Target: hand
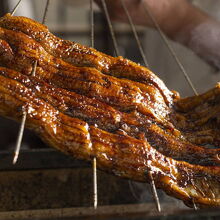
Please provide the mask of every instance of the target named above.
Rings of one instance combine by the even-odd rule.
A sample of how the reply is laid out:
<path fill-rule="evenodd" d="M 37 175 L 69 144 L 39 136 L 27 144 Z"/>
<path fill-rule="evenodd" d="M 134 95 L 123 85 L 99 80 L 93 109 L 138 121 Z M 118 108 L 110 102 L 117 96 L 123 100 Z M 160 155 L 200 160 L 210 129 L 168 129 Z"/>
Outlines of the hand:
<path fill-rule="evenodd" d="M 123 0 L 127 7 L 134 22 L 139 25 L 143 25 L 151 27 L 155 27 L 151 19 L 147 16 L 144 5 L 145 4 L 158 23 L 160 27 L 167 36 L 172 39 L 188 47 L 205 60 L 212 65 L 220 69 L 220 54 L 219 52 L 220 44 L 218 36 L 220 35 L 220 23 L 199 9 L 195 7 L 186 0 Z M 108 10 L 112 20 L 124 22 L 128 22 L 127 17 L 120 0 L 106 0 Z M 102 8 L 101 0 L 95 0 L 98 5 Z M 196 38 L 194 33 L 196 29 Z M 204 36 L 209 36 L 205 39 Z M 219 34 L 212 34 L 217 32 Z"/>

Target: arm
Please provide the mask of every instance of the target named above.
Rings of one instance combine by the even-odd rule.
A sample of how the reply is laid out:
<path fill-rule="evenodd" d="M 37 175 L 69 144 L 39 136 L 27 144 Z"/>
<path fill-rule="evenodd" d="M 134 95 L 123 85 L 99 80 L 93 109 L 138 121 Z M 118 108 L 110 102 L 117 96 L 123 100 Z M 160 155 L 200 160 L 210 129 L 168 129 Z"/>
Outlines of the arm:
<path fill-rule="evenodd" d="M 147 16 L 143 6 L 143 4 L 147 4 L 147 6 L 157 21 L 163 31 L 169 38 L 182 44 L 193 50 L 196 54 L 214 66 L 220 69 L 220 24 L 213 18 L 199 9 L 195 7 L 186 0 L 139 0 L 124 0 L 133 19 L 136 24 L 155 28 L 150 18 Z M 119 0 L 106 0 L 112 19 L 118 21 L 127 22 L 127 18 L 122 6 Z M 100 0 L 95 1 L 100 5 Z"/>

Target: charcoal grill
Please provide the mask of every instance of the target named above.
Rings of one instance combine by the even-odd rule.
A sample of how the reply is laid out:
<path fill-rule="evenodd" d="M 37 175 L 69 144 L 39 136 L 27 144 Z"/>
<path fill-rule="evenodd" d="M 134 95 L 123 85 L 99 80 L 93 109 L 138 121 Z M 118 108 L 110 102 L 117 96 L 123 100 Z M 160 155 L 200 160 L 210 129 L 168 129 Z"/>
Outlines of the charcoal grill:
<path fill-rule="evenodd" d="M 154 181 L 150 173 L 151 183 L 151 191 L 154 199 L 146 203 L 138 203 L 130 191 L 129 186 L 129 182 L 109 175 L 96 170 L 96 159 L 93 160 L 93 170 L 86 162 L 75 160 L 52 149 L 47 148 L 27 150 L 20 149 L 23 135 L 26 117 L 26 113 L 24 112 L 21 123 L 12 164 L 12 159 L 13 151 L 0 151 L 1 158 L 0 163 L 0 182 L 1 180 L 0 193 L 2 202 L 0 202 L 0 219 L 19 219 L 105 219 L 136 220 L 161 218 L 162 219 L 219 219 L 220 215 L 220 209 L 199 210 L 194 203 L 194 209 L 190 209 L 186 207 L 180 206 L 178 202 L 160 200 L 160 195 L 155 188 Z M 194 93 L 198 94 L 186 71 L 166 37 L 161 30 L 151 13 L 145 4 L 146 18 L 151 20 L 170 52 Z M 133 22 L 124 0 L 120 0 L 128 19 L 135 40 L 145 66 L 149 66 L 136 27 Z M 103 9 L 109 29 L 113 44 L 114 50 L 116 56 L 120 55 L 120 51 L 106 4 L 106 0 L 101 0 Z M 87 0 L 90 5 L 91 47 L 94 47 L 95 38 L 94 35 L 94 4 L 93 0 Z M 56 202 L 43 201 L 43 196 L 37 192 L 44 193 L 51 190 L 51 196 L 46 195 L 45 198 L 51 198 L 53 201 L 53 191 L 61 189 L 61 193 L 56 193 Z M 111 190 L 105 189 L 109 184 L 110 181 L 112 186 L 117 185 L 117 187 L 111 187 L 118 190 L 117 198 L 111 198 Z M 48 9 L 52 1 L 47 0 L 43 16 L 42 23 L 46 23 L 46 17 Z M 79 189 L 87 199 L 81 199 L 81 197 L 73 194 Z M 19 0 L 11 13 L 12 16 L 23 0 Z M 59 202 L 58 200 L 66 200 L 62 195 L 59 199 L 59 194 L 66 194 L 68 202 Z M 35 200 L 40 200 L 37 202 L 33 202 L 28 198 L 28 193 Z M 50 184 L 54 180 L 60 187 L 55 187 Z M 128 194 L 128 198 L 119 198 L 121 194 Z M 35 67 L 32 73 L 35 74 Z M 46 187 L 43 191 L 41 187 Z M 41 185 L 42 181 L 46 184 Z M 78 173 L 84 173 L 82 176 Z M 22 200 L 20 197 L 26 197 Z M 75 181 L 73 176 L 76 176 Z"/>

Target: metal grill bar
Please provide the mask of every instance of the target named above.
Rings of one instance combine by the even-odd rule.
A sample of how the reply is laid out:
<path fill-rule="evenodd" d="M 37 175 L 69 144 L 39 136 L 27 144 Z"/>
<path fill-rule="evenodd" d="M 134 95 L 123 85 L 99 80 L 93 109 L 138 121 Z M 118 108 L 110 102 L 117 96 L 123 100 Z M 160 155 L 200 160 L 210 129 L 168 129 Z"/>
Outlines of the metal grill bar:
<path fill-rule="evenodd" d="M 125 0 L 120 0 L 124 10 L 126 14 L 131 27 L 133 33 L 136 41 L 137 43 L 138 48 L 140 52 L 142 58 L 146 67 L 150 67 L 149 66 L 146 56 L 144 52 L 144 50 L 141 44 L 141 42 L 138 36 L 136 28 L 130 14 L 126 5 L 124 1 Z"/>
<path fill-rule="evenodd" d="M 115 35 L 111 20 L 109 14 L 106 3 L 106 0 L 101 0 L 102 2 L 103 9 L 107 20 L 110 31 L 111 37 L 113 41 L 113 44 L 116 56 L 119 56 L 120 53 L 119 52 L 118 45 Z"/>
<path fill-rule="evenodd" d="M 15 7 L 14 8 L 11 12 L 12 17 L 13 16 L 20 4 L 22 0 L 19 0 Z"/>
<path fill-rule="evenodd" d="M 94 209 L 90 207 L 80 207 L 56 209 L 48 209 L 32 210 L 16 211 L 4 212 L 0 212 L 0 218 L 6 220 L 10 220 L 21 219 L 25 220 L 34 219 L 42 220 L 49 219 L 100 219 L 105 220 L 120 219 L 127 220 L 150 219 L 170 219 L 169 216 L 172 216 L 172 219 L 180 219 L 180 215 L 185 219 L 199 219 L 199 217 L 202 219 L 207 218 L 207 216 L 215 218 L 220 214 L 220 209 L 210 210 L 205 209 L 194 212 L 188 209 L 179 210 L 178 205 L 174 203 L 172 206 L 168 203 L 163 204 L 164 209 L 163 213 L 156 212 L 153 208 L 153 204 L 149 204 L 137 204 L 135 205 L 131 204 L 121 205 L 99 206 L 96 212 L 94 212 Z"/>
<path fill-rule="evenodd" d="M 177 64 L 185 78 L 189 85 L 192 89 L 195 95 L 199 95 L 198 94 L 196 90 L 194 85 L 193 85 L 192 81 L 186 71 L 183 65 L 180 61 L 176 53 L 170 44 L 167 38 L 161 29 L 159 25 L 149 9 L 146 3 L 143 2 L 143 0 L 141 1 L 145 10 L 146 14 L 149 19 L 149 16 L 154 25 L 161 37 L 167 47 Z"/>

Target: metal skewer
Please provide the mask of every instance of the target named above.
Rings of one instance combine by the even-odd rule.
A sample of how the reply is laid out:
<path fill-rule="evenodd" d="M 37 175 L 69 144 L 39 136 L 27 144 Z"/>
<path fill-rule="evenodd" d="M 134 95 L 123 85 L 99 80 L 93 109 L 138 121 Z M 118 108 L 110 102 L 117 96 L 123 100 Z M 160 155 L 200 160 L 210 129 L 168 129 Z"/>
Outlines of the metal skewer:
<path fill-rule="evenodd" d="M 42 22 L 42 24 L 45 24 L 47 16 L 48 8 L 49 8 L 50 0 L 47 0 L 45 8 L 43 17 Z"/>
<path fill-rule="evenodd" d="M 23 111 L 23 114 L 21 124 L 19 130 L 18 136 L 17 138 L 15 150 L 13 160 L 13 164 L 17 164 L 16 163 L 18 159 L 19 153 L 21 148 L 21 144 L 24 132 L 24 129 L 27 117 L 27 112 L 25 111 Z M 44 24 L 45 23 L 47 14 L 50 1 L 51 0 L 47 0 L 46 6 L 44 12 L 42 23 Z M 38 63 L 37 60 L 34 63 L 33 68 L 31 74 L 31 76 L 35 76 L 36 72 L 37 64 Z M 17 3 L 17 4 L 13 10 L 11 14 L 13 15 L 17 9 L 21 1 L 21 0 Z"/>
<path fill-rule="evenodd" d="M 15 7 L 14 8 L 11 12 L 10 14 L 13 16 L 20 4 L 22 0 L 19 0 Z"/>
<path fill-rule="evenodd" d="M 125 0 L 120 0 L 122 5 L 127 17 L 131 27 L 133 33 L 136 41 L 137 43 L 137 45 L 141 55 L 144 62 L 144 64 L 147 68 L 149 66 L 146 56 L 144 52 L 144 50 L 141 44 L 141 42 L 138 36 L 136 28 L 130 14 L 126 5 L 124 1 Z"/>
<path fill-rule="evenodd" d="M 97 181 L 97 164 L 96 157 L 94 157 L 93 160 L 93 205 L 94 209 L 97 209 L 98 202 L 98 198 Z M 94 4 L 93 0 L 90 0 L 90 18 L 91 34 L 91 47 L 94 48 Z"/>
<path fill-rule="evenodd" d="M 180 61 L 174 50 L 170 44 L 167 38 L 161 29 L 159 25 L 153 15 L 149 9 L 146 2 L 145 4 L 143 1 L 143 0 L 141 1 L 145 10 L 147 16 L 150 17 L 150 18 L 153 23 L 153 24 L 157 30 L 165 44 L 173 57 L 177 64 L 184 76 L 189 85 L 192 89 L 195 95 L 198 95 L 198 93 L 195 88 L 195 87 L 192 82 L 192 81 L 186 71 L 183 65 Z"/>
<path fill-rule="evenodd" d="M 13 164 L 16 164 L 20 151 L 22 139 L 23 138 L 24 130 L 25 125 L 27 117 L 27 112 L 24 110 L 23 109 L 23 114 L 21 124 L 19 129 L 18 138 L 17 138 L 15 150 L 13 160 Z M 33 67 L 31 75 L 34 76 L 36 72 L 36 69 L 37 61 L 35 61 L 34 67 Z"/>
<path fill-rule="evenodd" d="M 194 210 L 198 210 L 199 209 L 196 204 L 194 200 L 194 198 L 192 201 Z"/>
<path fill-rule="evenodd" d="M 42 24 L 45 24 L 48 12 L 49 4 L 50 4 L 50 0 L 47 0 L 44 12 L 42 22 Z M 36 60 L 33 67 L 33 72 L 32 70 L 31 76 L 35 76 L 37 64 L 39 62 Z"/>
<path fill-rule="evenodd" d="M 22 139 L 24 131 L 25 124 L 27 116 L 27 115 L 26 111 L 23 111 L 23 114 L 21 124 L 19 130 L 18 136 L 17 138 L 15 150 L 13 159 L 13 163 L 14 165 L 17 161 L 19 155 L 21 144 Z M 19 0 L 18 2 L 11 12 L 12 17 L 18 8 L 22 0 Z"/>
<path fill-rule="evenodd" d="M 150 170 L 148 174 L 150 178 L 150 183 L 153 196 L 156 206 L 157 209 L 160 213 L 161 211 L 161 207 L 159 199 L 156 188 L 155 183 L 153 178 L 152 173 Z"/>
<path fill-rule="evenodd" d="M 120 53 L 119 52 L 117 41 L 115 35 L 112 24 L 109 14 L 106 3 L 106 0 L 101 0 L 104 12 L 106 17 L 110 32 L 112 40 L 113 40 L 113 44 L 116 56 L 119 56 Z"/>
<path fill-rule="evenodd" d="M 94 47 L 94 4 L 93 0 L 90 0 L 90 20 L 91 34 L 91 47 L 95 48 Z"/>

